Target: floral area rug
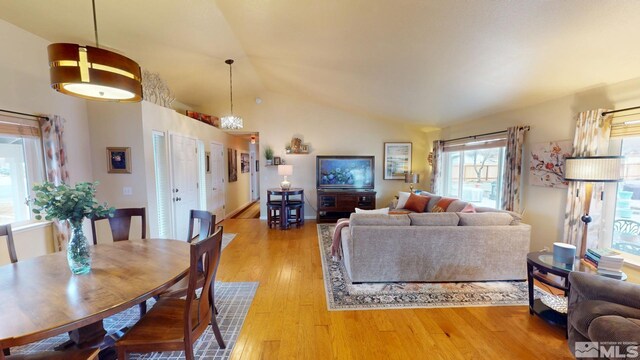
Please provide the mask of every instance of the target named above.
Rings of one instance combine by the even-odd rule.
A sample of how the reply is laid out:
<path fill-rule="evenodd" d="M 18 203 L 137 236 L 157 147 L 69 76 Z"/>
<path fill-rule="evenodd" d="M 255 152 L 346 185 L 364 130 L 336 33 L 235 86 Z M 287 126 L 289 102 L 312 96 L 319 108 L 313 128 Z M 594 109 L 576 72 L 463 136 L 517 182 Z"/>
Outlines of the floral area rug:
<path fill-rule="evenodd" d="M 410 308 L 474 307 L 487 306 L 528 306 L 528 287 L 526 281 L 460 282 L 438 283 L 365 283 L 353 284 L 349 278 L 342 262 L 332 260 L 330 249 L 335 226 L 330 224 L 319 224 L 317 227 L 320 252 L 322 263 L 328 310 L 356 310 L 379 309 Z M 535 297 L 539 298 L 542 293 L 536 286 L 535 291 Z"/>

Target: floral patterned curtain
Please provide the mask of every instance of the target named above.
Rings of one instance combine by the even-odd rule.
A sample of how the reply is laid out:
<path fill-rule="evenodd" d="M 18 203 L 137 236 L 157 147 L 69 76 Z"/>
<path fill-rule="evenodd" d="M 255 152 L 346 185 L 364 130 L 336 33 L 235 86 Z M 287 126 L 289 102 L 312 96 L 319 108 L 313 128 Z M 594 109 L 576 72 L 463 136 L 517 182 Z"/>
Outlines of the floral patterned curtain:
<path fill-rule="evenodd" d="M 504 171 L 502 189 L 502 209 L 516 212 L 520 212 L 521 188 L 522 161 L 523 153 L 524 134 L 528 127 L 520 126 L 507 128 L 507 140 Z"/>
<path fill-rule="evenodd" d="M 431 193 L 436 194 L 442 191 L 443 181 L 443 177 L 442 168 L 443 164 L 444 144 L 444 140 L 437 140 L 433 142 L 433 159 L 432 163 L 431 184 Z"/>
<path fill-rule="evenodd" d="M 599 109 L 578 113 L 576 131 L 574 139 L 572 156 L 588 156 L 607 155 L 611 128 L 612 114 L 602 117 L 602 113 L 609 110 Z M 581 218 L 584 213 L 584 187 L 582 182 L 569 182 L 564 225 L 564 242 L 575 245 L 579 250 L 581 247 L 583 224 Z M 588 242 L 587 247 L 593 246 L 592 239 L 596 239 L 600 226 L 600 217 L 602 202 L 600 196 L 603 189 L 601 184 L 593 183 L 593 195 L 590 206 L 590 216 L 594 219 L 589 225 Z"/>
<path fill-rule="evenodd" d="M 55 184 L 68 183 L 69 179 L 69 174 L 67 168 L 67 158 L 64 141 L 64 126 L 65 120 L 61 117 L 57 115 L 48 115 L 49 120 L 44 119 L 40 122 L 42 137 L 46 175 L 46 180 Z M 67 221 L 54 221 L 53 226 L 54 244 L 59 252 L 65 249 L 70 236 L 70 227 Z"/>

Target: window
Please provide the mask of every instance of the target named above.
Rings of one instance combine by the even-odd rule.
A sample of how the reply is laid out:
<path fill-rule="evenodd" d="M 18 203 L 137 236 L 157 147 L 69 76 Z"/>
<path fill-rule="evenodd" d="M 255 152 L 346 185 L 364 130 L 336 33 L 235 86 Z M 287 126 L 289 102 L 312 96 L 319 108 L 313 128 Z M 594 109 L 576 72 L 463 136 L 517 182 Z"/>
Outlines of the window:
<path fill-rule="evenodd" d="M 620 154 L 625 157 L 623 174 L 624 180 L 617 184 L 617 190 L 614 199 L 608 198 L 607 200 L 613 200 L 615 204 L 611 240 L 611 247 L 629 253 L 636 255 L 640 255 L 640 137 L 626 137 L 620 140 L 612 140 L 611 145 L 615 149 L 620 148 Z"/>
<path fill-rule="evenodd" d="M 32 197 L 31 190 L 34 183 L 42 182 L 44 178 L 44 170 L 40 138 L 19 136 L 0 133 L 0 224 L 13 223 L 32 219 L 32 214 L 30 206 L 27 202 L 28 198 Z"/>
<path fill-rule="evenodd" d="M 497 208 L 501 208 L 502 181 L 506 142 L 506 134 L 488 137 L 475 137 L 471 142 L 468 138 L 462 142 L 449 142 L 445 144 L 443 175 L 444 180 L 443 187 L 443 195 L 458 198 L 471 202 L 475 205 Z"/>
<path fill-rule="evenodd" d="M 168 162 L 166 139 L 164 133 L 154 131 L 152 137 L 154 160 L 156 190 L 157 206 L 158 238 L 167 238 L 171 237 L 171 196 L 167 196 L 170 192 Z"/>

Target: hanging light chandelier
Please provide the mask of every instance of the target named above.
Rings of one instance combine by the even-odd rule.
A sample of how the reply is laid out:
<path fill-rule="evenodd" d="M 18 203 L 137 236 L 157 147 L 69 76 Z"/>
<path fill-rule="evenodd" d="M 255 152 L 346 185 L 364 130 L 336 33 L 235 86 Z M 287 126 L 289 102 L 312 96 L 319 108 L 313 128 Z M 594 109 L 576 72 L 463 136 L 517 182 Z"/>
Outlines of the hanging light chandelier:
<path fill-rule="evenodd" d="M 230 77 L 230 115 L 225 116 L 220 119 L 221 121 L 220 127 L 223 129 L 235 130 L 243 128 L 243 120 L 241 117 L 233 115 L 233 97 L 232 74 L 232 65 L 235 61 L 232 59 L 228 59 L 224 62 L 229 65 Z"/>
<path fill-rule="evenodd" d="M 67 43 L 55 43 L 48 46 L 48 53 L 50 69 L 50 78 L 52 88 L 61 93 L 92 100 L 124 102 L 138 102 L 142 100 L 141 72 L 138 63 L 122 55 L 100 48 L 99 45 L 95 4 L 95 0 L 92 0 L 95 39 L 96 47 Z"/>

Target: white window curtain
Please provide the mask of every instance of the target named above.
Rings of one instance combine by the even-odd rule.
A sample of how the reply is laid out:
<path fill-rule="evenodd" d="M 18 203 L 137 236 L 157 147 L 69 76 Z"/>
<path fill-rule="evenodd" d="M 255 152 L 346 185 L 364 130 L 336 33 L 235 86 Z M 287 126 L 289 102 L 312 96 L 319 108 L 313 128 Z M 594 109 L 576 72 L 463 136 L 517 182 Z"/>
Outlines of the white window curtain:
<path fill-rule="evenodd" d="M 572 156 L 590 156 L 607 155 L 613 115 L 602 116 L 603 113 L 610 110 L 598 109 L 584 112 L 578 114 L 573 146 Z M 584 187 L 582 182 L 570 182 L 568 187 L 564 226 L 564 242 L 575 245 L 579 249 L 581 248 L 583 225 L 581 218 L 584 213 Z M 601 223 L 600 221 L 602 208 L 601 194 L 603 190 L 602 184 L 594 183 L 589 215 L 594 219 L 589 225 L 587 237 L 587 247 L 595 247 Z"/>

